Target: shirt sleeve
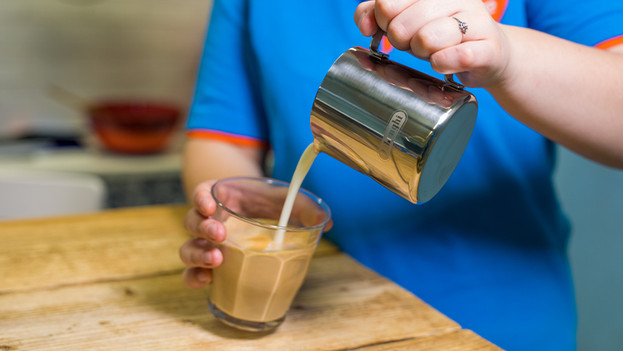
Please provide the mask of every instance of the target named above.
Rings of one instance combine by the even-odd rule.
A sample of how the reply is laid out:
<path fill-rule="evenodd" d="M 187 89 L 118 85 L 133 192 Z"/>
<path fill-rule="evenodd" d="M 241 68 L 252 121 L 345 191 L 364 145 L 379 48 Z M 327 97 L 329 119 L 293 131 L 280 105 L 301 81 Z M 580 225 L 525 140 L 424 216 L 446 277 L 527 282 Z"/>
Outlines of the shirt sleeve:
<path fill-rule="evenodd" d="M 193 98 L 187 123 L 189 137 L 206 137 L 251 146 L 266 146 L 268 138 L 267 128 L 259 93 L 253 79 L 252 56 L 246 18 L 246 0 L 215 0 L 213 6 L 206 36 Z"/>
<path fill-rule="evenodd" d="M 621 44 L 623 23 L 622 18 L 623 9 L 621 0 L 594 0 L 590 1 L 584 0 L 527 0 L 528 27 L 565 39 L 584 45 L 604 48 Z"/>

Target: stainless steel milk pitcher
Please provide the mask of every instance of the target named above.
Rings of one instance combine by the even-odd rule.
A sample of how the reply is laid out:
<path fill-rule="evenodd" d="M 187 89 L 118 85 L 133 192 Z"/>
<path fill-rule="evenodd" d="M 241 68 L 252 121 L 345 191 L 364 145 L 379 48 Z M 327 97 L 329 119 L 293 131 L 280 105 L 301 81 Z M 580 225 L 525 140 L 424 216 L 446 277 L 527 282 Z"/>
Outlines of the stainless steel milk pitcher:
<path fill-rule="evenodd" d="M 448 75 L 442 81 L 392 61 L 377 49 L 383 33 L 374 36 L 369 50 L 359 47 L 349 49 L 336 60 L 322 81 L 314 101 L 311 113 L 311 126 L 316 150 L 327 154 L 374 179 L 389 189 L 414 203 L 422 203 L 431 199 L 444 185 L 457 165 L 467 145 L 476 121 L 477 109 L 476 98 Z"/>

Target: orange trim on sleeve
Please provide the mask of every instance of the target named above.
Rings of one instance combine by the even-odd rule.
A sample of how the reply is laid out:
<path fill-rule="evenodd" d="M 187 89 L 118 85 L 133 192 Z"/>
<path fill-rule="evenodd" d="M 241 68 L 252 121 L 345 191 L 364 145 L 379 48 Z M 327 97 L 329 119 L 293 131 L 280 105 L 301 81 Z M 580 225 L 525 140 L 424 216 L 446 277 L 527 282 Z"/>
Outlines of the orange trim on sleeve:
<path fill-rule="evenodd" d="M 190 138 L 195 138 L 216 140 L 234 144 L 237 145 L 249 147 L 267 148 L 269 145 L 268 143 L 262 140 L 245 136 L 239 135 L 218 131 L 210 130 L 195 129 L 187 131 L 187 136 Z"/>
<path fill-rule="evenodd" d="M 594 46 L 597 48 L 602 49 L 608 49 L 623 44 L 623 38 L 620 34 L 620 36 L 615 37 L 601 42 Z"/>

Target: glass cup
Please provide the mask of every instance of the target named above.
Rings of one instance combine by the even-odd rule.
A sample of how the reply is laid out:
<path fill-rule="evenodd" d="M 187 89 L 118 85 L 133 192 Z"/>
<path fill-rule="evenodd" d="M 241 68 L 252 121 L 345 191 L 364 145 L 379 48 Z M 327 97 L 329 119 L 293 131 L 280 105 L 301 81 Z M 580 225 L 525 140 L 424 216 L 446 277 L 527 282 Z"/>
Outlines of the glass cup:
<path fill-rule="evenodd" d="M 209 307 L 213 315 L 225 324 L 248 331 L 268 331 L 280 325 L 306 275 L 314 251 L 324 230 L 330 219 L 330 209 L 321 199 L 304 189 L 299 189 L 288 224 L 282 227 L 277 224 L 287 195 L 289 183 L 267 178 L 229 178 L 215 182 L 211 193 L 218 206 L 213 218 L 222 222 L 226 229 L 226 240 L 218 246 L 223 254 L 223 263 L 213 271 L 213 279 L 209 293 Z"/>

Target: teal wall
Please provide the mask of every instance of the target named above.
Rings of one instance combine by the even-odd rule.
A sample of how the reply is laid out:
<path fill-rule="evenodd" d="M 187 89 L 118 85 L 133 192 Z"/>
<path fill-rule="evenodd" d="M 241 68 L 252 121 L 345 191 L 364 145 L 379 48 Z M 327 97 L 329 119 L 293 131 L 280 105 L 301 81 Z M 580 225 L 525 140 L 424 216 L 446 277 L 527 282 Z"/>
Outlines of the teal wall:
<path fill-rule="evenodd" d="M 572 233 L 569 251 L 575 284 L 578 309 L 578 351 L 599 350 L 603 351 L 622 350 L 622 330 L 623 293 L 622 289 L 623 265 L 623 178 L 622 171 L 601 166 L 584 159 L 563 148 L 558 148 L 558 159 L 555 180 L 561 203 L 572 224 Z"/>

